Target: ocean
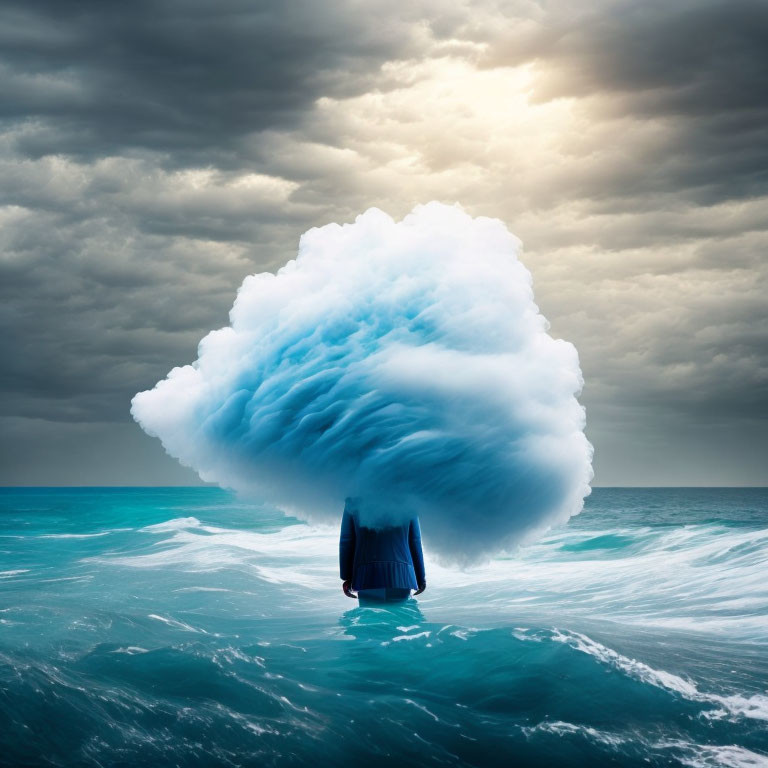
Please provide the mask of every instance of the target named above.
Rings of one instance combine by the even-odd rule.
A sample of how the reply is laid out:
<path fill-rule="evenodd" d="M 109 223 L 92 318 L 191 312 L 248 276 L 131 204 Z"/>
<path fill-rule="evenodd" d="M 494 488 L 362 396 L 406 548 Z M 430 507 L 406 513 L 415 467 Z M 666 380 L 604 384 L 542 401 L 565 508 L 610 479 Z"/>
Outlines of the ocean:
<path fill-rule="evenodd" d="M 312 527 L 214 488 L 112 489 L 10 489 L 0 489 L 0 765 L 5 766 L 488 766 L 768 766 L 768 489 L 595 489 L 581 515 L 520 552 L 466 572 L 439 566 L 429 554 L 429 529 L 422 527 L 429 588 L 416 599 L 388 608 L 361 607 L 341 593 L 337 562 L 338 530 Z"/>

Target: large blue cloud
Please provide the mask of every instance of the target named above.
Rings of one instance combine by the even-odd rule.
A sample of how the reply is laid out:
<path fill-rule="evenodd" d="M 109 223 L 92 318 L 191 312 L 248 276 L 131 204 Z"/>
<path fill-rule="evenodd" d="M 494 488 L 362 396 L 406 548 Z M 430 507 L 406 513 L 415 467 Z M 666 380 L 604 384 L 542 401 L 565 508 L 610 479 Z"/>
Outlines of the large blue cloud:
<path fill-rule="evenodd" d="M 311 229 L 301 239 L 298 257 L 277 272 L 249 276 L 240 288 L 227 327 L 210 333 L 201 342 L 197 362 L 171 371 L 154 389 L 135 395 L 131 414 L 149 434 L 159 437 L 168 452 L 209 481 L 255 495 L 301 517 L 322 522 L 338 521 L 346 496 L 358 497 L 362 514 L 382 525 L 414 513 L 420 515 L 425 543 L 445 559 L 465 563 L 514 547 L 580 511 L 592 477 L 592 449 L 584 434 L 585 414 L 576 397 L 583 385 L 576 348 L 547 334 L 548 324 L 534 303 L 531 275 L 517 257 L 521 243 L 496 219 L 470 217 L 460 207 L 432 203 L 418 207 L 399 224 L 378 209 L 370 209 L 349 225 Z"/>

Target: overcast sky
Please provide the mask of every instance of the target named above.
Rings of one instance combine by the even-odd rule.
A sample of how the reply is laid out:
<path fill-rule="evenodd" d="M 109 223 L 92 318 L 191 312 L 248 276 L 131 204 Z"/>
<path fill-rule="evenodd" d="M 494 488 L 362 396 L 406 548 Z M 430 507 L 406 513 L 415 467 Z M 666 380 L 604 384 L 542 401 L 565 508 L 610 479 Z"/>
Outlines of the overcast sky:
<path fill-rule="evenodd" d="M 651 0 L 622 2 L 386 1 L 135 0 L 131 2 L 1 0 L 0 16 L 0 484 L 191 484 L 196 475 L 176 465 L 129 417 L 130 398 L 196 356 L 196 344 L 207 331 L 225 324 L 237 289 L 246 274 L 278 268 L 294 255 L 302 231 L 331 221 L 346 222 L 373 205 L 399 218 L 421 201 L 460 202 L 471 214 L 500 217 L 523 242 L 539 306 L 552 324 L 552 333 L 576 344 L 583 367 L 589 438 L 595 446 L 595 485 L 765 485 L 768 463 L 768 3 L 763 0 Z"/>

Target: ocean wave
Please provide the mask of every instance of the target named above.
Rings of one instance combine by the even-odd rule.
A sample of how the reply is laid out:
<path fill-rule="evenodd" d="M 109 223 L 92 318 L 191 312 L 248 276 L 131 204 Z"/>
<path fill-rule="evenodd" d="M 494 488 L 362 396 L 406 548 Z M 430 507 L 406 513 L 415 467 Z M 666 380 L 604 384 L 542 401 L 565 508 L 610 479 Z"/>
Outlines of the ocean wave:
<path fill-rule="evenodd" d="M 765 637 L 768 591 L 764 583 L 764 564 L 768 558 L 768 532 L 710 524 L 685 526 L 679 530 L 619 527 L 602 531 L 575 528 L 555 531 L 539 543 L 519 551 L 515 557 L 500 557 L 481 567 L 464 570 L 442 567 L 425 547 L 432 582 L 450 604 L 478 604 L 494 606 L 496 610 L 526 616 L 538 615 L 543 622 L 554 604 L 562 614 L 635 626 L 738 635 L 746 640 L 759 641 Z M 336 581 L 338 532 L 334 527 L 293 524 L 276 530 L 258 531 L 205 523 L 195 516 L 176 517 L 138 530 L 165 537 L 134 549 L 85 557 L 83 561 L 121 567 L 147 569 L 179 568 L 189 572 L 243 571 L 262 583 L 299 585 L 314 592 Z"/>
<path fill-rule="evenodd" d="M 620 759 L 622 755 L 627 756 L 627 752 L 640 752 L 641 754 L 657 756 L 667 764 L 672 760 L 690 768 L 766 768 L 768 764 L 768 756 L 734 745 L 716 745 L 696 743 L 682 739 L 668 739 L 654 740 L 645 738 L 637 732 L 629 735 L 602 730 L 589 726 L 561 721 L 544 721 L 533 726 L 521 728 L 522 732 L 529 738 L 542 734 L 549 734 L 561 737 L 577 737 L 606 747 Z M 649 756 L 646 762 L 652 762 Z"/>
<path fill-rule="evenodd" d="M 743 717 L 759 720 L 768 721 L 768 696 L 760 694 L 748 696 L 738 694 L 724 695 L 701 692 L 693 682 L 675 674 L 653 668 L 647 664 L 627 657 L 581 633 L 569 631 L 553 630 L 552 639 L 569 645 L 575 649 L 587 654 L 603 663 L 608 664 L 637 680 L 672 692 L 692 701 L 716 705 L 720 708 L 701 714 L 708 718 L 730 717 L 734 718 Z"/>
<path fill-rule="evenodd" d="M 139 529 L 142 532 L 151 532 L 160 533 L 172 531 L 184 530 L 190 528 L 198 528 L 201 524 L 199 519 L 193 516 L 174 518 L 160 523 L 149 525 Z"/>
<path fill-rule="evenodd" d="M 427 762 L 465 768 L 508 766 L 688 766 L 692 768 L 766 768 L 768 764 L 768 636 L 766 632 L 768 533 L 763 529 L 768 493 L 673 494 L 630 492 L 595 492 L 597 505 L 532 546 L 468 571 L 444 568 L 436 562 L 424 529 L 429 588 L 406 605 L 364 608 L 341 594 L 337 560 L 338 529 L 280 520 L 274 510 L 236 510 L 228 493 L 185 489 L 174 506 L 172 491 L 123 491 L 113 508 L 103 495 L 46 493 L 43 512 L 23 520 L 10 504 L 0 519 L 3 532 L 19 537 L 1 539 L 3 606 L 0 610 L 0 763 L 4 765 L 184 765 L 193 768 L 282 764 L 288 755 L 295 766 L 327 764 L 421 766 Z M 110 536 L 43 540 L 39 534 L 112 532 Z M 716 520 L 712 509 L 725 498 L 735 522 Z M 215 514 L 200 509 L 217 497 L 222 503 Z M 73 508 L 71 519 L 62 521 L 63 501 Z"/>
<path fill-rule="evenodd" d="M 745 748 L 734 745 L 710 745 L 693 743 L 682 740 L 669 740 L 657 742 L 654 746 L 664 750 L 670 750 L 678 753 L 678 759 L 682 765 L 695 768 L 768 768 L 768 755 L 760 754 Z"/>

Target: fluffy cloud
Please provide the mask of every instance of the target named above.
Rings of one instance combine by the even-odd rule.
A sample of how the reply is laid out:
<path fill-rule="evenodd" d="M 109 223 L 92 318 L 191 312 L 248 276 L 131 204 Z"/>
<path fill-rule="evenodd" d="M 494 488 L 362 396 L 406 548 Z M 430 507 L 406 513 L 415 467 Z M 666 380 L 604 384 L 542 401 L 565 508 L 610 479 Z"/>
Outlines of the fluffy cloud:
<path fill-rule="evenodd" d="M 383 525 L 419 513 L 433 549 L 456 561 L 473 561 L 490 552 L 508 549 L 579 512 L 591 480 L 592 449 L 584 435 L 584 411 L 575 398 L 583 383 L 574 346 L 547 335 L 547 323 L 533 301 L 530 274 L 517 258 L 519 243 L 498 220 L 470 217 L 458 208 L 432 203 L 417 208 L 399 224 L 375 208 L 345 226 L 331 225 L 309 231 L 302 238 L 298 257 L 276 272 L 247 277 L 231 312 L 231 326 L 210 333 L 201 343 L 197 362 L 174 370 L 152 390 L 136 394 L 131 413 L 148 433 L 159 437 L 168 452 L 208 480 L 258 496 L 300 516 L 331 521 L 338 518 L 346 496 L 358 497 L 364 523 Z"/>

